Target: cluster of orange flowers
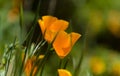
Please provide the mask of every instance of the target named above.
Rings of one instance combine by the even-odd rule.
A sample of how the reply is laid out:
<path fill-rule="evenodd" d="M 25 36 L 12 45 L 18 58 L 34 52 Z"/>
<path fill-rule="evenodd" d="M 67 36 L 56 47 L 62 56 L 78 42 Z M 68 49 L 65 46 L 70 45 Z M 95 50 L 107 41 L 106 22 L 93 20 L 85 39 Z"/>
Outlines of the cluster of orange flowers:
<path fill-rule="evenodd" d="M 64 20 L 57 19 L 56 17 L 50 16 L 43 16 L 42 19 L 38 20 L 39 25 L 40 27 L 45 40 L 49 43 L 52 44 L 53 48 L 54 48 L 57 55 L 62 59 L 66 56 L 68 55 L 76 41 L 80 38 L 81 35 L 77 33 L 73 32 L 69 33 L 69 34 L 66 32 L 65 31 L 68 27 L 69 24 L 70 23 Z M 70 72 L 64 69 L 58 69 L 58 72 L 59 76 L 72 76 Z M 29 74 L 27 75 L 29 76 Z"/>
<path fill-rule="evenodd" d="M 69 34 L 63 30 L 66 30 L 67 28 L 69 23 L 68 22 L 64 20 L 60 20 L 55 17 L 49 16 L 43 16 L 42 19 L 38 20 L 40 27 L 42 31 L 42 33 L 44 37 L 45 40 L 49 42 L 47 43 L 54 43 L 52 44 L 53 46 L 53 47 L 55 50 L 57 54 L 60 58 L 64 58 L 67 54 L 68 56 L 68 54 L 72 48 L 72 47 L 79 38 L 81 35 L 77 33 L 73 32 Z"/>

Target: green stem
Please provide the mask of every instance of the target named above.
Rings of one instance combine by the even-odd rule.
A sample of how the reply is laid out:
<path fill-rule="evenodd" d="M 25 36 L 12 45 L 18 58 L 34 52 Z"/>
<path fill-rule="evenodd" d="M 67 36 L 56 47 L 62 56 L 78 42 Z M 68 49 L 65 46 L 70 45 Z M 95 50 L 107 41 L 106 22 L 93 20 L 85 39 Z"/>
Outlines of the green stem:
<path fill-rule="evenodd" d="M 23 69 L 23 68 L 25 61 L 27 53 L 27 47 L 25 50 L 25 54 L 20 68 L 19 76 L 21 76 Z"/>
<path fill-rule="evenodd" d="M 70 61 L 71 57 L 69 59 L 69 56 L 65 63 L 63 68 L 66 69 L 67 66 L 69 61 Z"/>
<path fill-rule="evenodd" d="M 79 76 L 80 68 L 81 70 L 81 66 L 83 59 L 83 57 L 84 55 L 82 51 L 81 56 L 79 62 L 75 70 L 74 76 Z"/>
<path fill-rule="evenodd" d="M 34 55 L 37 51 L 37 50 L 43 46 L 43 45 L 47 42 L 42 39 L 34 49 L 32 55 Z M 43 43 L 43 41 L 44 41 L 44 42 Z"/>
<path fill-rule="evenodd" d="M 20 43 L 22 43 L 22 35 L 23 31 L 22 33 L 23 29 L 23 4 L 24 3 L 20 2 L 20 9 L 19 7 L 20 13 L 19 17 L 20 23 L 20 35 L 21 39 L 20 37 Z"/>
<path fill-rule="evenodd" d="M 62 67 L 62 63 L 63 59 L 60 59 L 59 65 L 59 69 L 63 68 Z"/>
<path fill-rule="evenodd" d="M 50 56 L 51 51 L 50 53 L 49 51 L 49 53 L 41 66 L 41 69 L 40 76 L 42 76 L 44 69 L 46 61 Z"/>

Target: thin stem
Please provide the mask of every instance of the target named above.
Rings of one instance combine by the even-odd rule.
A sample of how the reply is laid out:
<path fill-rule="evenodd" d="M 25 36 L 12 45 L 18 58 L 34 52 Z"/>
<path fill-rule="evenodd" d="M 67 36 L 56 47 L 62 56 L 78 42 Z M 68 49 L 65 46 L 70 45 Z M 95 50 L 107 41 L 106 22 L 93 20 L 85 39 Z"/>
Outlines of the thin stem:
<path fill-rule="evenodd" d="M 23 29 L 23 5 L 21 1 L 20 4 L 20 18 L 19 16 L 20 20 L 20 33 L 21 39 L 20 37 L 20 42 L 22 42 L 22 35 L 23 31 L 22 33 Z"/>
<path fill-rule="evenodd" d="M 71 55 L 69 59 L 69 56 L 65 63 L 63 68 L 66 69 L 67 66 L 69 61 L 70 61 L 71 57 Z"/>
<path fill-rule="evenodd" d="M 41 67 L 41 69 L 40 76 L 42 76 L 45 64 Z"/>
<path fill-rule="evenodd" d="M 82 51 L 81 56 L 79 62 L 75 70 L 74 76 L 79 76 L 80 68 L 81 70 L 81 66 L 83 59 L 83 57 L 84 55 Z"/>
<path fill-rule="evenodd" d="M 23 69 L 24 64 L 27 54 L 27 47 L 25 50 L 25 54 L 20 68 L 19 76 L 21 76 Z"/>
<path fill-rule="evenodd" d="M 59 65 L 59 69 L 63 68 L 62 67 L 62 63 L 63 59 L 60 59 Z"/>
<path fill-rule="evenodd" d="M 42 76 L 44 70 L 45 64 L 47 59 L 49 58 L 51 52 L 50 51 L 46 58 L 46 60 L 45 59 L 42 65 L 41 64 L 41 69 L 40 76 Z"/>
<path fill-rule="evenodd" d="M 45 44 L 46 42 L 43 42 L 43 40 L 40 41 L 33 51 L 32 55 L 34 55 L 38 48 L 42 46 L 42 44 Z M 42 42 L 43 42 L 43 43 Z"/>
<path fill-rule="evenodd" d="M 45 41 L 36 49 L 41 49 L 44 44 L 45 46 L 46 41 Z M 36 56 L 38 57 L 40 54 L 41 50 L 39 51 L 38 52 Z M 35 54 L 37 51 L 34 53 Z"/>

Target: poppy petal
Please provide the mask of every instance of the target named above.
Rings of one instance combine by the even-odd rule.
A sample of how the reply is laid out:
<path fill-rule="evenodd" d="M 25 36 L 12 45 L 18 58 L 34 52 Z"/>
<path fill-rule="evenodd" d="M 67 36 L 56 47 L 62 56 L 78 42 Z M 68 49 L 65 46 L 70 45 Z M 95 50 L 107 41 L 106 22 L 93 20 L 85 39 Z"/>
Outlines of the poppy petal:
<path fill-rule="evenodd" d="M 75 33 L 73 32 L 69 34 L 64 31 L 60 31 L 57 35 L 53 43 L 53 47 L 55 50 L 57 54 L 60 58 L 64 58 L 67 54 L 68 55 L 76 41 L 78 40 L 81 35 L 77 33 Z"/>
<path fill-rule="evenodd" d="M 68 70 L 62 69 L 58 69 L 58 72 L 59 76 L 72 76 L 70 72 Z"/>
<path fill-rule="evenodd" d="M 69 53 L 70 47 L 70 36 L 64 31 L 60 31 L 57 35 L 53 43 L 53 46 L 56 52 L 59 57 L 63 57 L 67 55 Z"/>
<path fill-rule="evenodd" d="M 66 30 L 67 28 L 69 23 L 67 21 L 63 20 L 57 20 L 48 28 L 51 29 L 53 31 L 59 32 L 57 31 L 61 30 Z"/>
<path fill-rule="evenodd" d="M 57 20 L 57 18 L 56 17 L 48 16 L 43 16 L 41 21 L 41 19 L 38 20 L 38 22 L 42 32 L 42 34 L 44 34 L 47 27 L 51 25 L 51 24 Z"/>
<path fill-rule="evenodd" d="M 70 32 L 71 38 L 71 43 L 72 41 L 71 45 L 73 46 L 75 43 L 81 36 L 80 34 L 73 32 L 71 34 Z"/>
<path fill-rule="evenodd" d="M 42 18 L 44 22 L 44 24 L 46 28 L 51 25 L 51 24 L 57 20 L 57 18 L 52 16 L 43 16 Z"/>
<path fill-rule="evenodd" d="M 38 20 L 38 22 L 42 32 L 43 35 L 44 33 L 46 28 L 44 24 L 44 20 L 43 22 L 40 18 L 40 20 Z"/>

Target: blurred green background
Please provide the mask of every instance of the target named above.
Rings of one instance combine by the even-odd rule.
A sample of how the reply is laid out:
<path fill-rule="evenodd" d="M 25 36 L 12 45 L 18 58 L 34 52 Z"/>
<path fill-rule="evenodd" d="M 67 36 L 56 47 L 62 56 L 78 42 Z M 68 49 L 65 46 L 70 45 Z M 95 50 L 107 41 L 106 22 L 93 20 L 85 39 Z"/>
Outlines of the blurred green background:
<path fill-rule="evenodd" d="M 70 30 L 80 33 L 82 36 L 79 41 L 73 49 L 74 50 L 70 53 L 75 57 L 76 61 L 79 60 L 81 50 L 85 52 L 85 57 L 84 55 L 83 63 L 89 64 L 89 61 L 94 63 L 91 64 L 96 64 L 96 61 L 98 65 L 91 65 L 90 67 L 94 75 L 108 76 L 112 76 L 117 75 L 115 76 L 120 76 L 120 69 L 118 68 L 117 70 L 113 67 L 120 67 L 120 58 L 119 60 L 120 53 L 119 55 L 120 49 L 120 0 L 41 0 L 40 10 L 39 14 L 39 18 L 44 15 L 50 15 L 66 20 L 70 22 Z M 0 0 L 0 59 L 2 56 L 4 51 L 5 45 L 9 44 L 17 37 L 18 40 L 20 40 L 20 33 L 19 14 L 19 2 L 23 1 L 23 13 L 24 11 L 23 18 L 24 22 L 23 31 L 24 36 L 29 31 L 31 26 L 32 26 L 32 22 L 36 13 L 37 7 L 39 0 L 5 0 Z M 35 33 L 33 37 L 33 42 L 36 41 L 36 40 L 39 35 L 40 30 L 38 25 L 37 23 Z M 87 72 L 86 67 L 89 68 L 89 66 L 84 66 L 85 64 L 81 67 L 84 69 L 80 72 L 86 74 L 87 74 Z M 97 73 L 96 71 L 92 68 L 97 66 L 101 66 L 100 68 L 98 67 L 98 71 L 102 71 Z M 99 58 L 100 60 L 100 64 L 98 64 L 99 62 Z M 108 69 L 103 69 L 106 67 Z M 88 76 L 86 75 L 81 75 L 84 76 Z M 106 75 L 106 71 L 108 75 Z M 93 58 L 93 60 L 90 59 Z M 113 66 L 116 65 L 118 66 Z"/>

